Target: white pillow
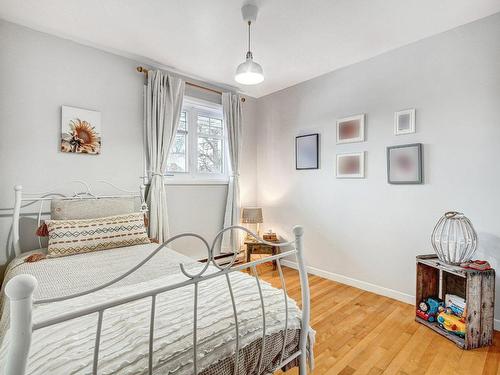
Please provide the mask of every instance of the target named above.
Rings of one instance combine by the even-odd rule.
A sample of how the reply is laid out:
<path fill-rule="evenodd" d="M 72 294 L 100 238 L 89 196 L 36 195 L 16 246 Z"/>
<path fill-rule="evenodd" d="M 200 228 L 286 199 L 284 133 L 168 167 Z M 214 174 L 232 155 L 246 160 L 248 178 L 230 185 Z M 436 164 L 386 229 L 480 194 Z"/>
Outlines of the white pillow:
<path fill-rule="evenodd" d="M 51 219 L 56 220 L 70 220 L 87 219 L 126 214 L 137 212 L 140 210 L 140 203 L 138 197 L 117 197 L 114 198 L 80 199 L 53 199 L 51 202 Z"/>

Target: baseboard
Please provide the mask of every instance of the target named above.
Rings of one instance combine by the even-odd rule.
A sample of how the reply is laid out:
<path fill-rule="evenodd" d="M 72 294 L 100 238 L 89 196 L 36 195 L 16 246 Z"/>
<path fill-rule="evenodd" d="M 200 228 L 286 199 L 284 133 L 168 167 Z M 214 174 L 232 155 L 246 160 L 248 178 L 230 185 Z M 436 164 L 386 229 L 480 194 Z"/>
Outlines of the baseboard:
<path fill-rule="evenodd" d="M 380 286 L 370 283 L 352 278 L 339 274 L 319 269 L 315 267 L 307 266 L 308 273 L 312 274 L 331 280 L 355 287 L 364 290 L 398 300 L 405 303 L 413 305 L 415 304 L 415 296 L 392 289 Z M 287 260 L 281 260 L 281 263 L 286 266 L 297 269 L 297 263 Z M 494 319 L 494 329 L 498 331 L 500 330 L 500 319 Z"/>
<path fill-rule="evenodd" d="M 308 266 L 307 269 L 309 273 L 328 279 L 352 286 L 364 290 L 398 300 L 405 303 L 411 304 L 415 304 L 415 296 L 411 295 L 395 290 L 352 278 L 339 274 L 319 269 L 314 267 Z M 288 260 L 282 260 L 282 264 L 296 269 L 297 267 L 296 263 Z"/>

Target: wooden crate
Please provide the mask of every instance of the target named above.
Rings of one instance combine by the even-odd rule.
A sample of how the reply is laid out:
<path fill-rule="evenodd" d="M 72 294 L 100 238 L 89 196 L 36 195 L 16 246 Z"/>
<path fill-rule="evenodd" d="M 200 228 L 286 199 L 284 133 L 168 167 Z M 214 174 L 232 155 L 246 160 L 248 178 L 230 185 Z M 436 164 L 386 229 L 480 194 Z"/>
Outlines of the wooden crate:
<path fill-rule="evenodd" d="M 416 316 L 416 321 L 428 327 L 451 340 L 464 349 L 471 349 L 491 345 L 493 337 L 495 289 L 495 270 L 480 271 L 466 269 L 456 266 L 452 266 L 440 261 L 436 255 L 423 255 L 417 257 L 416 308 L 423 299 L 430 297 L 444 298 L 445 294 L 450 293 L 465 298 L 467 306 L 466 329 L 465 339 L 439 328 L 436 322 L 431 323 Z"/>

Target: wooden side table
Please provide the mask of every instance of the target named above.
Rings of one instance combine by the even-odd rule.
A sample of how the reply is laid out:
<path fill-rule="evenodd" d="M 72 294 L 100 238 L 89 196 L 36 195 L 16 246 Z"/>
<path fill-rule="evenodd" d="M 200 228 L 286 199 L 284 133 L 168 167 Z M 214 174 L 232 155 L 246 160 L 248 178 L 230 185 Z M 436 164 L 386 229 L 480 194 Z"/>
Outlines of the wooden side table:
<path fill-rule="evenodd" d="M 495 269 L 482 271 L 467 269 L 457 266 L 449 265 L 439 260 L 435 254 L 417 256 L 416 309 L 421 301 L 428 297 L 438 297 L 442 299 L 446 293 L 458 295 L 466 300 L 466 318 L 465 322 L 466 330 L 464 338 L 459 337 L 440 328 L 436 322 L 431 323 L 417 316 L 416 321 L 428 327 L 451 340 L 458 346 L 464 349 L 472 349 L 491 345 L 493 337 L 495 296 Z"/>
<path fill-rule="evenodd" d="M 251 254 L 266 254 L 275 255 L 280 253 L 280 249 L 279 246 L 273 246 L 256 242 L 250 241 L 245 241 L 246 249 L 246 258 L 247 262 L 251 262 Z M 276 261 L 273 261 L 273 270 L 276 270 L 277 266 Z M 279 242 L 278 240 L 276 241 L 268 241 L 271 242 Z"/>

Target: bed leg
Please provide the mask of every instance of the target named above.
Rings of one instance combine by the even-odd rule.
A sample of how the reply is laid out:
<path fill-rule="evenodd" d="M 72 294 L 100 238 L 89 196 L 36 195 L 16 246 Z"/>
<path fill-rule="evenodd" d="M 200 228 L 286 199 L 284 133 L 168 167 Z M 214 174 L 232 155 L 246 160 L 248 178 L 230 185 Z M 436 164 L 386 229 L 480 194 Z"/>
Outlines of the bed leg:
<path fill-rule="evenodd" d="M 307 375 L 307 363 L 306 354 L 304 353 L 305 354 L 301 354 L 299 358 L 299 375 Z"/>
<path fill-rule="evenodd" d="M 300 226 L 295 226 L 293 230 L 295 237 L 295 244 L 297 252 L 297 261 L 299 272 L 301 288 L 302 312 L 301 327 L 299 347 L 301 354 L 299 358 L 299 375 L 307 375 L 307 345 L 310 317 L 310 294 L 308 280 L 308 276 L 303 253 L 303 228 Z"/>
<path fill-rule="evenodd" d="M 37 285 L 36 279 L 30 275 L 25 274 L 18 275 L 11 279 L 6 285 L 5 292 L 10 301 L 10 341 L 8 349 L 6 367 L 6 374 L 13 375 L 23 375 L 25 374 L 31 341 L 32 333 L 32 298 Z"/>

